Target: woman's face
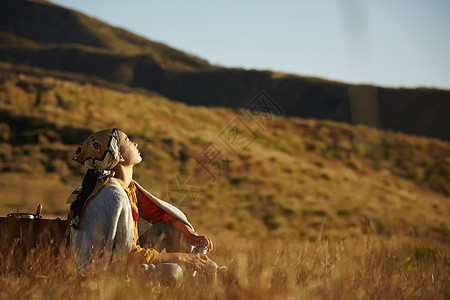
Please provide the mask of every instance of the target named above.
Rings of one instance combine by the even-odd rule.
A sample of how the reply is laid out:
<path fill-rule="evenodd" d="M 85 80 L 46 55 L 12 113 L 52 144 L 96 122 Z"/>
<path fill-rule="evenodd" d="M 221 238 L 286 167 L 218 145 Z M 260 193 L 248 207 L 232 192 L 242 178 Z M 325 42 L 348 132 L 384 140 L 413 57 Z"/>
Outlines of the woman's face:
<path fill-rule="evenodd" d="M 142 158 L 138 149 L 138 145 L 136 142 L 132 142 L 124 132 L 118 130 L 120 148 L 120 152 L 124 160 L 125 161 L 121 164 L 125 166 L 131 165 L 135 165 L 141 162 Z"/>

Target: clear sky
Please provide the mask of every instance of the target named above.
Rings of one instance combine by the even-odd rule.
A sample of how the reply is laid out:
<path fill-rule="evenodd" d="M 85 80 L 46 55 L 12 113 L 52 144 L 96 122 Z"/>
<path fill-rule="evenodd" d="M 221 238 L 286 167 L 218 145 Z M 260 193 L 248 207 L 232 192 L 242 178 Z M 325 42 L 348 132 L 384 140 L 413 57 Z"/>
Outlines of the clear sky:
<path fill-rule="evenodd" d="M 353 83 L 366 83 L 391 87 L 433 87 L 450 89 L 450 0 L 444 0 L 307 0 L 282 0 L 276 1 L 258 0 L 229 0 L 225 1 L 199 0 L 188 1 L 174 0 L 145 0 L 119 1 L 113 0 L 51 0 L 59 5 L 77 10 L 108 23 L 128 30 L 152 40 L 157 41 L 207 60 L 211 63 L 227 67 L 277 71 Z"/>

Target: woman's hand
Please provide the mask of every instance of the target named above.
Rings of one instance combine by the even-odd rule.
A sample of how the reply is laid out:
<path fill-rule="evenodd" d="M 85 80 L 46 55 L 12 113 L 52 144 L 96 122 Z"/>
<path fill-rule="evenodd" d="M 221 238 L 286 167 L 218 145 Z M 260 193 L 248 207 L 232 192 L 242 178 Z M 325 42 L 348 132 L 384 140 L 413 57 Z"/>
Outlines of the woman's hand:
<path fill-rule="evenodd" d="M 196 233 L 194 232 L 189 234 L 188 238 L 190 242 L 193 246 L 198 246 L 200 242 L 204 241 L 205 242 L 208 244 L 208 249 L 207 247 L 208 252 L 212 251 L 213 249 L 213 244 L 211 240 L 205 236 L 200 236 Z"/>
<path fill-rule="evenodd" d="M 206 254 L 202 254 L 196 253 L 198 254 L 192 253 L 177 253 L 178 255 L 178 263 L 187 267 L 189 267 L 199 271 L 203 270 L 205 268 L 207 260 L 208 259 Z"/>
<path fill-rule="evenodd" d="M 197 246 L 201 241 L 205 241 L 208 245 L 208 252 L 213 250 L 213 244 L 211 240 L 205 236 L 199 236 L 194 230 L 184 223 L 177 219 L 171 223 L 172 225 L 173 226 L 185 235 L 193 246 Z"/>

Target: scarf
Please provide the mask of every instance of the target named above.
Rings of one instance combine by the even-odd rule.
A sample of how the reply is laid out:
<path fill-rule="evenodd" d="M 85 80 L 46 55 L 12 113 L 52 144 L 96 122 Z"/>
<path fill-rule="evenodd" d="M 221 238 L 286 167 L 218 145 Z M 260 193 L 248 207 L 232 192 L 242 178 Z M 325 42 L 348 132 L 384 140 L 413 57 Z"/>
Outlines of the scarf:
<path fill-rule="evenodd" d="M 120 162 L 120 155 L 119 138 L 117 129 L 99 131 L 91 135 L 82 142 L 76 149 L 72 158 L 95 172 L 96 179 L 94 188 L 86 199 L 78 199 L 79 194 L 84 190 L 82 185 L 76 188 L 71 194 L 65 203 L 73 204 L 69 213 L 68 218 L 74 228 L 79 228 L 81 217 L 88 203 L 106 184 L 115 173 L 111 170 Z M 73 203 L 77 201 L 80 203 Z"/>

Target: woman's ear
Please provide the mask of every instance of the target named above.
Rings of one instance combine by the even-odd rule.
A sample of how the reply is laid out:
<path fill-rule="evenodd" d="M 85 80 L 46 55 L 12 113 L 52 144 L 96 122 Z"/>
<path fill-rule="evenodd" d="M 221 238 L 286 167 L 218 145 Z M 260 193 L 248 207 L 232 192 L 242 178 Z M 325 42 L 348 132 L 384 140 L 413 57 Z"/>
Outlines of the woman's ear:
<path fill-rule="evenodd" d="M 121 154 L 119 154 L 119 163 L 121 163 L 125 162 L 125 160 Z"/>

